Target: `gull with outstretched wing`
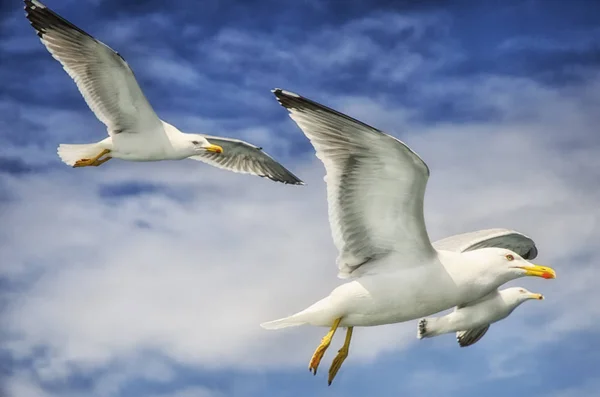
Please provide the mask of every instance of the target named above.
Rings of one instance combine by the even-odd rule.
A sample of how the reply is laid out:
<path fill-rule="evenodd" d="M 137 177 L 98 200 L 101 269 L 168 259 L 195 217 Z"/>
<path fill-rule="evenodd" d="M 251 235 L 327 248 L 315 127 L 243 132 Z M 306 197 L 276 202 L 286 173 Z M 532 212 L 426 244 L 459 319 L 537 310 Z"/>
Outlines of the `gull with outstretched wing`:
<path fill-rule="evenodd" d="M 416 319 L 480 299 L 510 280 L 525 276 L 555 278 L 555 270 L 533 264 L 511 249 L 492 246 L 458 252 L 434 247 L 429 239 L 424 220 L 423 208 L 425 189 L 430 171 L 422 159 L 401 141 L 360 121 L 289 91 L 274 89 L 275 96 L 314 146 L 317 156 L 325 165 L 329 221 L 334 242 L 339 252 L 337 260 L 339 277 L 352 279 L 334 289 L 329 295 L 304 310 L 285 318 L 261 324 L 263 328 L 274 329 L 305 324 L 330 328 L 311 358 L 309 368 L 314 374 L 338 327 L 347 327 L 345 342 L 330 366 L 328 381 L 330 385 L 347 356 L 354 326 L 384 325 Z"/>
<path fill-rule="evenodd" d="M 24 0 L 27 18 L 48 50 L 75 82 L 84 99 L 99 120 L 106 125 L 109 137 L 98 142 L 89 144 L 60 144 L 57 151 L 63 162 L 74 167 L 98 166 L 113 158 L 135 161 L 179 160 L 189 158 L 207 163 L 230 171 L 255 175 L 288 184 L 304 184 L 301 180 L 258 147 L 240 140 L 198 134 L 184 133 L 158 117 L 139 86 L 132 70 L 121 55 L 60 16 L 37 0 Z"/>

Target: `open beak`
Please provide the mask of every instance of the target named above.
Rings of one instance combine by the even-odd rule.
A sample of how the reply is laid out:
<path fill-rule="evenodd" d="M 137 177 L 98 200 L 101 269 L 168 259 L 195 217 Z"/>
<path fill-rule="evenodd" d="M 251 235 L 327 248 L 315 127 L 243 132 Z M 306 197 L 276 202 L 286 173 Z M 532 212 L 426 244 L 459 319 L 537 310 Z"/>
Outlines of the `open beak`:
<path fill-rule="evenodd" d="M 519 268 L 524 270 L 527 276 L 532 276 L 541 277 L 547 279 L 552 279 L 556 278 L 556 272 L 552 268 L 536 265 L 530 266 L 519 266 Z"/>
<path fill-rule="evenodd" d="M 209 152 L 218 153 L 222 153 L 223 151 L 222 147 L 217 145 L 210 144 L 209 146 L 204 147 L 205 150 Z"/>
<path fill-rule="evenodd" d="M 542 294 L 536 293 L 532 293 L 531 295 L 531 299 L 542 300 L 544 299 L 544 296 Z"/>

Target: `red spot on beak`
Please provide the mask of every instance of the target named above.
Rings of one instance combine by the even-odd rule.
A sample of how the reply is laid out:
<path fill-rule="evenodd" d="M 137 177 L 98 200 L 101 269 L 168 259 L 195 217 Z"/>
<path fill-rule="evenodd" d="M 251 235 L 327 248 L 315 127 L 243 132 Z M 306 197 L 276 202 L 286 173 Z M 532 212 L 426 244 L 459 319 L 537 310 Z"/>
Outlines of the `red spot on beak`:
<path fill-rule="evenodd" d="M 553 278 L 553 275 L 552 274 L 548 272 L 544 272 L 542 275 L 543 278 L 545 279 L 549 279 Z"/>

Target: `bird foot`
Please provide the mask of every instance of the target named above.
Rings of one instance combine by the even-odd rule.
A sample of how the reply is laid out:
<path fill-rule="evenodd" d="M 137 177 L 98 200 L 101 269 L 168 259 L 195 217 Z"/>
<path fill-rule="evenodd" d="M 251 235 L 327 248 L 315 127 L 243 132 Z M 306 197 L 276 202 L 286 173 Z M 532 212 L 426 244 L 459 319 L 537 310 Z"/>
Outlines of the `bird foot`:
<path fill-rule="evenodd" d="M 341 318 L 337 318 L 333 323 L 328 333 L 323 337 L 321 342 L 315 351 L 309 363 L 309 371 L 316 375 L 318 367 L 323 357 L 325 352 L 330 345 L 333 337 L 341 321 Z"/>
<path fill-rule="evenodd" d="M 349 352 L 349 349 L 342 347 L 338 352 L 338 353 L 334 359 L 329 370 L 328 383 L 328 385 L 331 385 L 333 380 L 347 357 Z"/>
<path fill-rule="evenodd" d="M 85 158 L 79 160 L 74 163 L 73 168 L 85 167 L 90 166 L 96 166 L 96 167 L 101 165 L 112 158 L 113 157 L 107 156 L 101 160 L 101 158 L 105 155 L 110 153 L 110 150 L 106 149 L 105 148 L 102 152 L 93 158 L 89 159 Z"/>
<path fill-rule="evenodd" d="M 79 159 L 81 160 L 76 161 L 73 166 L 74 168 L 90 166 L 92 165 L 91 159 Z"/>
<path fill-rule="evenodd" d="M 323 357 L 325 352 L 329 346 L 331 341 L 331 338 L 328 339 L 325 337 L 315 351 L 310 361 L 309 366 L 309 371 L 315 375 L 316 375 L 318 367 Z"/>

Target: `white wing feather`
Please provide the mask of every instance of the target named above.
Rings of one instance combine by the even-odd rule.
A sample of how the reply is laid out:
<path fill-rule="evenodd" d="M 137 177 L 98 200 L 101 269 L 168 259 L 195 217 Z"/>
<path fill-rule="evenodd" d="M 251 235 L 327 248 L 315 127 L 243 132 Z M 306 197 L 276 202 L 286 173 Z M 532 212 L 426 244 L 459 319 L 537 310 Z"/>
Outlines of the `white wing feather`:
<path fill-rule="evenodd" d="M 26 15 L 43 43 L 54 58 L 60 62 L 65 70 L 75 82 L 84 99 L 97 118 L 107 126 L 110 135 L 129 132 L 136 133 L 143 132 L 163 135 L 166 140 L 161 122 L 144 95 L 138 84 L 130 67 L 118 53 L 55 13 L 37 0 L 25 0 Z"/>
<path fill-rule="evenodd" d="M 216 167 L 235 172 L 250 174 L 268 178 L 274 181 L 290 184 L 304 184 L 301 180 L 266 153 L 260 148 L 240 140 L 206 135 L 202 135 L 212 144 L 218 145 L 223 148 L 223 153 L 206 152 L 202 154 L 190 157 L 190 158 L 207 163 Z"/>
<path fill-rule="evenodd" d="M 277 89 L 274 93 L 280 103 L 290 112 L 290 116 L 299 126 L 315 147 L 316 155 L 324 164 L 326 171 L 329 217 L 334 242 L 339 251 L 338 262 L 341 277 L 347 277 L 362 265 L 372 260 L 380 258 L 394 252 L 400 252 L 407 262 L 419 263 L 435 255 L 425 227 L 423 208 L 424 194 L 429 173 L 425 163 L 401 141 L 350 117 L 293 93 Z"/>

